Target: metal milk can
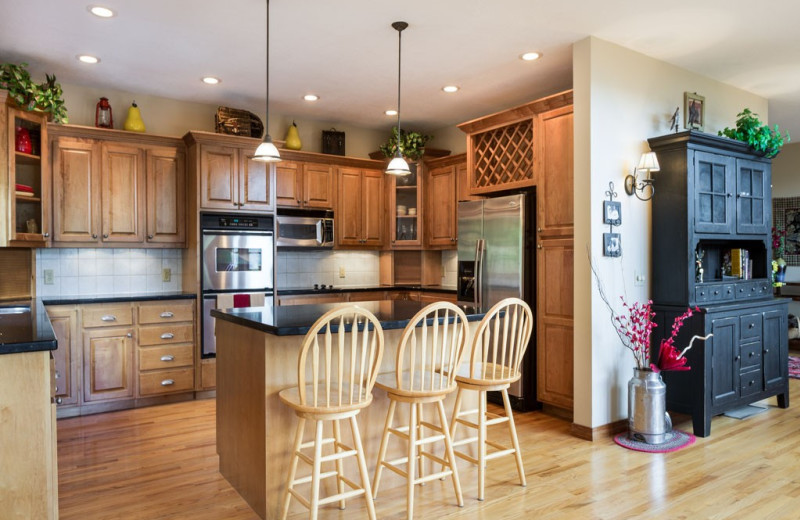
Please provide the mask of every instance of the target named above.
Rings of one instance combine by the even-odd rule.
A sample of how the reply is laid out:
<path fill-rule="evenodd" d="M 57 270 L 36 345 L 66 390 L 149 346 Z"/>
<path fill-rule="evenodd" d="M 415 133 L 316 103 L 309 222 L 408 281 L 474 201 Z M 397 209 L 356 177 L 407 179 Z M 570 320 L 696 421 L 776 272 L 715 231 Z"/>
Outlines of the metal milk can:
<path fill-rule="evenodd" d="M 649 370 L 641 370 L 634 367 L 634 375 L 628 384 L 628 408 L 629 438 L 651 444 L 660 444 L 666 442 L 672 429 L 671 419 L 666 411 L 666 386 L 661 377 L 660 373 Z"/>

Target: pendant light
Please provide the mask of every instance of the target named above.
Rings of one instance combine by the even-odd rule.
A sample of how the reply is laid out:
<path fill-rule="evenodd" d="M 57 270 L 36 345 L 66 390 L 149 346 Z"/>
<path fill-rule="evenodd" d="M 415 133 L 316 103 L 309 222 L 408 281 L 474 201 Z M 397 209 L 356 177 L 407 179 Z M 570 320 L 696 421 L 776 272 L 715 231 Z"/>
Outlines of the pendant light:
<path fill-rule="evenodd" d="M 276 146 L 275 146 L 269 133 L 269 0 L 266 0 L 266 102 L 265 135 L 261 144 L 257 148 L 253 160 L 268 162 L 277 162 L 281 161 L 280 155 Z"/>
<path fill-rule="evenodd" d="M 401 176 L 410 174 L 411 172 L 408 164 L 403 157 L 400 149 L 401 139 L 401 113 L 400 109 L 401 93 L 401 41 L 402 31 L 408 27 L 408 23 L 402 21 L 392 22 L 392 27 L 398 31 L 398 90 L 397 113 L 397 148 L 393 157 L 385 171 L 386 174 L 396 175 Z"/>

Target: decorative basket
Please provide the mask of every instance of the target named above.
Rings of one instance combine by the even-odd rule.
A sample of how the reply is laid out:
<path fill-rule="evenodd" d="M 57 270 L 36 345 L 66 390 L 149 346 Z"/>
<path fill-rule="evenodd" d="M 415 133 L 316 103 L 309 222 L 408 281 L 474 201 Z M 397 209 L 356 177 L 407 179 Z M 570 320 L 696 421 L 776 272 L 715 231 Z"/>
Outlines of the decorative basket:
<path fill-rule="evenodd" d="M 215 118 L 215 132 L 220 133 L 248 137 L 261 138 L 263 134 L 264 128 L 263 124 L 259 117 L 249 111 L 219 106 Z"/>
<path fill-rule="evenodd" d="M 322 152 L 326 154 L 341 155 L 341 156 L 345 155 L 345 132 L 336 130 L 334 127 L 330 130 L 322 130 Z"/>

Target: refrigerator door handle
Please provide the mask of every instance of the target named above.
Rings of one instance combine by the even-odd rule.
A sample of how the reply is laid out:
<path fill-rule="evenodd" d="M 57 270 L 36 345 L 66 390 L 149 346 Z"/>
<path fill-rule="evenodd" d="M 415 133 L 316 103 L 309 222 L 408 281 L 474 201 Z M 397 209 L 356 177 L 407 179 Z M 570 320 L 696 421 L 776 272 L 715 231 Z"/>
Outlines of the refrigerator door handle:
<path fill-rule="evenodd" d="M 476 244 L 475 286 L 476 285 L 474 292 L 476 300 L 475 301 L 476 307 L 481 307 L 483 304 L 483 265 L 485 246 L 485 239 L 479 239 Z"/>

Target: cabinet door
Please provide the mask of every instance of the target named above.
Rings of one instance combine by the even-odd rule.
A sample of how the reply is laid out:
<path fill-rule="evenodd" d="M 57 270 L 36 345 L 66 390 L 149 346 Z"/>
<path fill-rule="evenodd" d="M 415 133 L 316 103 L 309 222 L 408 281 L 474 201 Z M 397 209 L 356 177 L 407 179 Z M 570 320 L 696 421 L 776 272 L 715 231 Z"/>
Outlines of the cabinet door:
<path fill-rule="evenodd" d="M 767 234 L 771 228 L 771 213 L 770 202 L 771 198 L 770 179 L 770 166 L 760 162 L 738 159 L 736 163 L 736 231 L 741 234 Z"/>
<path fill-rule="evenodd" d="M 222 209 L 229 210 L 238 208 L 237 202 L 237 187 L 239 166 L 238 162 L 239 152 L 237 148 L 200 144 L 200 206 L 204 209 Z"/>
<path fill-rule="evenodd" d="M 335 222 L 337 227 L 336 234 L 336 240 L 339 245 L 361 245 L 362 211 L 361 170 L 349 168 L 339 168 L 338 209 Z"/>
<path fill-rule="evenodd" d="M 712 352 L 711 367 L 711 393 L 712 407 L 735 401 L 738 397 L 740 382 L 739 374 L 740 368 L 739 335 L 738 316 L 712 318 L 711 325 L 712 338 L 710 338 Z M 709 340 L 705 340 L 707 346 Z"/>
<path fill-rule="evenodd" d="M 166 243 L 181 245 L 185 242 L 185 230 L 186 226 L 185 203 L 186 196 L 185 189 L 185 155 L 182 150 L 166 148 L 152 148 L 147 150 L 147 195 L 146 199 L 147 215 L 147 243 Z"/>
<path fill-rule="evenodd" d="M 55 140 L 53 154 L 53 239 L 57 242 L 95 242 L 99 241 L 100 225 L 100 158 L 99 145 L 90 140 L 62 137 Z"/>
<path fill-rule="evenodd" d="M 59 406 L 78 404 L 81 352 L 77 344 L 77 310 L 73 307 L 47 307 L 47 313 L 53 328 L 58 344 L 57 349 L 52 352 L 55 365 L 56 393 L 57 402 Z"/>
<path fill-rule="evenodd" d="M 252 154 L 241 150 L 239 160 L 241 170 L 239 182 L 239 192 L 238 196 L 239 208 L 245 211 L 271 211 L 273 207 L 271 195 L 270 168 L 270 164 L 262 161 L 256 161 L 252 159 Z"/>
<path fill-rule="evenodd" d="M 292 161 L 282 161 L 275 164 L 276 190 L 276 205 L 283 206 L 299 207 L 302 201 L 301 192 L 302 187 L 301 184 L 302 167 L 299 163 Z"/>
<path fill-rule="evenodd" d="M 369 246 L 382 246 L 384 243 L 384 202 L 385 198 L 384 187 L 384 180 L 385 174 L 379 170 L 364 170 L 362 173 L 362 195 L 359 200 L 362 206 L 362 234 L 363 244 Z"/>
<path fill-rule="evenodd" d="M 573 406 L 573 279 L 574 249 L 572 239 L 550 239 L 541 241 L 537 250 L 537 331 L 536 335 L 537 375 L 537 399 L 544 403 L 571 410 Z"/>
<path fill-rule="evenodd" d="M 426 195 L 425 218 L 426 226 L 425 241 L 428 246 L 440 246 L 450 248 L 456 248 L 456 165 L 430 169 L 426 179 Z"/>
<path fill-rule="evenodd" d="M 770 390 L 775 387 L 779 387 L 785 384 L 788 373 L 787 361 L 788 357 L 788 329 L 786 313 L 779 310 L 774 310 L 763 313 L 763 347 L 762 360 L 764 376 L 764 385 L 766 390 Z"/>
<path fill-rule="evenodd" d="M 133 328 L 105 328 L 94 330 L 84 330 L 83 364 L 84 372 L 84 381 L 83 402 L 90 402 L 133 397 L 133 363 L 132 338 Z"/>
<path fill-rule="evenodd" d="M 422 226 L 425 221 L 422 215 L 428 215 L 422 202 L 421 181 L 424 165 L 411 163 L 410 166 L 412 173 L 406 176 L 386 176 L 386 182 L 389 187 L 388 192 L 389 198 L 385 217 L 388 222 L 389 238 L 392 249 L 421 249 L 423 232 Z M 403 206 L 402 211 L 398 211 L 398 206 Z"/>
<path fill-rule="evenodd" d="M 466 162 L 456 165 L 457 187 L 457 201 L 464 201 L 479 200 L 483 197 L 470 195 L 470 189 L 468 171 Z"/>
<path fill-rule="evenodd" d="M 574 232 L 573 203 L 573 114 L 572 105 L 537 115 L 534 128 L 535 140 L 534 168 L 537 190 L 537 226 L 541 237 L 571 236 Z"/>
<path fill-rule="evenodd" d="M 145 233 L 145 215 L 146 211 L 145 196 L 145 157 L 143 149 L 137 146 L 103 143 L 102 148 L 102 175 L 101 182 L 102 196 L 101 200 L 102 212 L 102 242 L 143 242 Z"/>
<path fill-rule="evenodd" d="M 334 190 L 332 169 L 330 165 L 311 163 L 305 163 L 303 166 L 303 204 L 307 207 L 332 209 L 334 204 Z"/>
<path fill-rule="evenodd" d="M 696 232 L 704 233 L 732 233 L 734 220 L 733 216 L 734 206 L 732 200 L 732 196 L 735 190 L 735 182 L 734 171 L 735 161 L 732 157 L 703 152 L 695 152 L 693 164 L 694 176 L 694 195 L 695 205 L 694 228 Z"/>

